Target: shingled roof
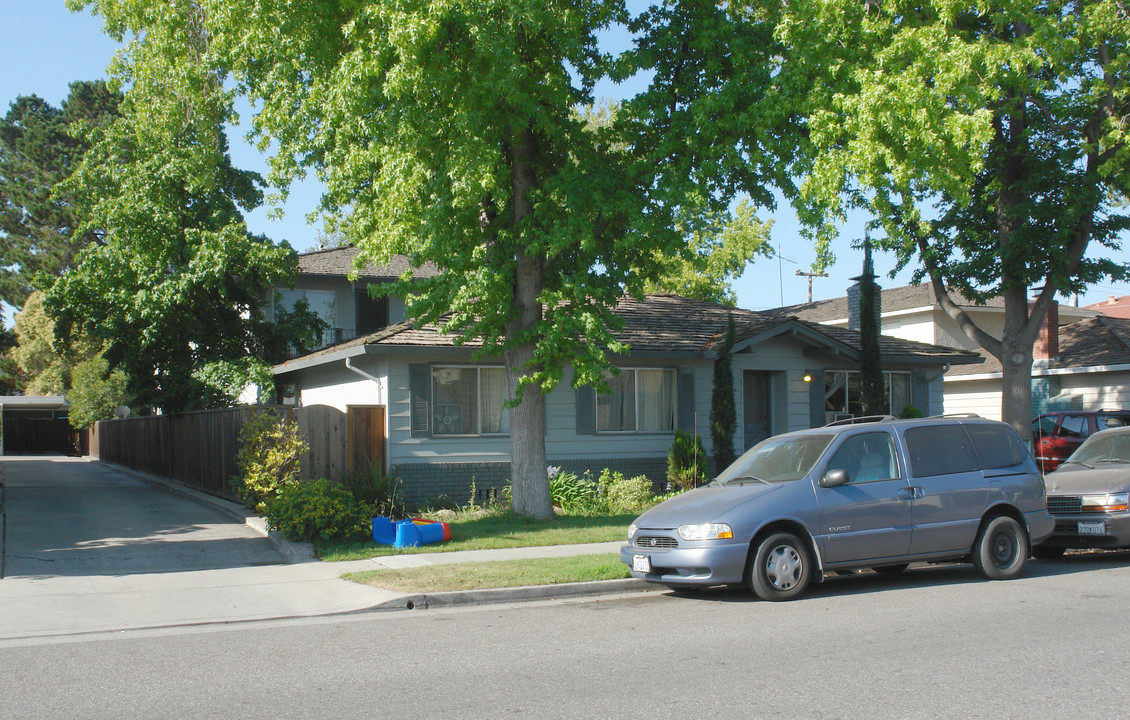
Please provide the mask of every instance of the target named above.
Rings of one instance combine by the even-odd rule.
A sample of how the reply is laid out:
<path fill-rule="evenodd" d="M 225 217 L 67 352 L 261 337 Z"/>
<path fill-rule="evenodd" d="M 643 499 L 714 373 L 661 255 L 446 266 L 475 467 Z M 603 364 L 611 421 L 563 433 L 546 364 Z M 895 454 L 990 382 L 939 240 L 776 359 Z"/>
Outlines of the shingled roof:
<path fill-rule="evenodd" d="M 937 305 L 932 285 L 925 283 L 881 290 L 880 308 L 884 314 L 914 309 L 927 308 Z M 807 321 L 819 323 L 848 320 L 849 313 L 847 296 L 778 308 L 768 311 L 774 314 L 788 316 L 795 316 Z M 976 303 L 951 290 L 951 296 L 958 305 L 964 307 L 995 308 L 1004 309 L 1004 298 L 992 298 L 982 304 Z"/>
<path fill-rule="evenodd" d="M 299 254 L 299 275 L 344 277 L 354 270 L 354 263 L 359 251 L 352 245 L 319 250 Z M 371 282 L 398 280 L 410 267 L 407 256 L 393 255 L 388 265 L 383 266 L 369 265 L 360 270 L 360 278 Z M 425 278 L 437 275 L 439 270 L 431 263 L 426 263 L 421 267 L 413 270 L 414 277 Z"/>
<path fill-rule="evenodd" d="M 1051 367 L 1059 369 L 1079 369 L 1130 364 L 1130 319 L 1102 316 L 1097 316 L 1059 327 L 1059 359 Z M 956 365 L 947 373 L 947 377 L 956 377 L 999 373 L 1003 371 L 1000 361 L 982 349 L 979 354 L 984 358 L 984 364 L 975 366 Z"/>
<path fill-rule="evenodd" d="M 816 324 L 790 317 L 727 307 L 712 303 L 665 294 L 654 294 L 641 299 L 623 298 L 615 311 L 624 321 L 623 328 L 615 335 L 619 341 L 629 344 L 633 353 L 685 354 L 708 356 L 718 348 L 723 341 L 728 316 L 733 315 L 735 323 L 736 347 L 756 344 L 765 339 L 790 333 L 849 354 L 860 352 L 859 332 Z M 440 333 L 437 325 L 427 324 L 418 328 L 408 323 L 398 323 L 371 334 L 320 350 L 277 367 L 275 371 L 282 372 L 370 349 L 378 352 L 399 347 L 455 348 L 454 337 Z M 976 353 L 940 346 L 881 336 L 880 349 L 885 357 L 903 362 L 976 363 L 981 361 Z M 482 347 L 479 341 L 467 341 L 461 346 L 470 348 Z"/>

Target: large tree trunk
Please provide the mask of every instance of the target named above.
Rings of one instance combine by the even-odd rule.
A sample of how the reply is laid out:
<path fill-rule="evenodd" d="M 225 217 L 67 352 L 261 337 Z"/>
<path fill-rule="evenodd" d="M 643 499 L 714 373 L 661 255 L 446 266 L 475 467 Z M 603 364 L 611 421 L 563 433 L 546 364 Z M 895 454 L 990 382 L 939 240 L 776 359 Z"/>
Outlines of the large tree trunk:
<path fill-rule="evenodd" d="M 545 398 L 539 385 L 525 385 L 520 394 L 521 402 L 510 410 L 511 473 L 513 509 L 516 513 L 540 519 L 550 519 L 554 516 L 549 488 L 545 444 Z M 507 331 L 509 348 L 504 354 L 507 376 L 508 398 L 512 399 L 518 396 L 521 378 L 539 369 L 534 362 L 536 343 L 527 337 L 515 345 L 513 341 L 542 320 L 543 310 L 539 297 L 543 284 L 547 261 L 543 255 L 530 255 L 520 247 L 517 251 L 513 298 L 514 317 Z M 510 155 L 515 227 L 519 234 L 521 222 L 531 211 L 529 194 L 536 182 L 533 170 L 534 138 L 531 130 L 525 129 L 513 142 Z"/>

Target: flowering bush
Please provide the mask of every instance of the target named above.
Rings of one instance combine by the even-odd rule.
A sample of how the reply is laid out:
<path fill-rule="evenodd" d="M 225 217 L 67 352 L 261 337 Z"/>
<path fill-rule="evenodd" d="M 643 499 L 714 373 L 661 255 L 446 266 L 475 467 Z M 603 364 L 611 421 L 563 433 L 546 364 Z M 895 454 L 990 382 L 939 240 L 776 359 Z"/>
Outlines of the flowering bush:
<path fill-rule="evenodd" d="M 300 471 L 300 459 L 308 450 L 308 446 L 296 424 L 287 422 L 272 411 L 261 411 L 253 414 L 243 425 L 240 432 L 240 448 L 237 455 L 238 476 L 231 478 L 230 483 L 245 505 L 259 514 L 263 514 L 269 501 L 285 486 L 296 482 Z"/>

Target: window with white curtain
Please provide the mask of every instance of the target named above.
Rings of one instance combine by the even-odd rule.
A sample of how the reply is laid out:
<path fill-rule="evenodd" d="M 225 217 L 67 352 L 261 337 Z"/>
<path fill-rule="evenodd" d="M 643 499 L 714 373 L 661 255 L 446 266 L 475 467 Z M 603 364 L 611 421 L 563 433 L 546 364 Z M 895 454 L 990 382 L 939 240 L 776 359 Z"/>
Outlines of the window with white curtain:
<path fill-rule="evenodd" d="M 676 372 L 672 369 L 624 368 L 618 376 L 607 375 L 607 380 L 611 389 L 610 393 L 596 395 L 597 432 L 674 432 L 676 419 Z"/>
<path fill-rule="evenodd" d="M 466 366 L 434 366 L 432 370 L 432 426 L 434 435 L 503 435 L 509 433 L 509 413 L 505 406 L 506 392 L 505 372 L 503 368 Z"/>

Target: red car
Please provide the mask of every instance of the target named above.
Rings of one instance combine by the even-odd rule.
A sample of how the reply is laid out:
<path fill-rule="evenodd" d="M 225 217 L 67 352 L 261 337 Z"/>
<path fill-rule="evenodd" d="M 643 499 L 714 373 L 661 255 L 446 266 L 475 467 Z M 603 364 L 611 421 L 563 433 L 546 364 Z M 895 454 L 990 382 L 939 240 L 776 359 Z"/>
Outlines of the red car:
<path fill-rule="evenodd" d="M 1035 459 L 1044 473 L 1052 472 L 1065 460 L 1093 433 L 1115 427 L 1130 426 L 1130 411 L 1122 410 L 1100 410 L 1096 411 L 1058 411 L 1044 413 L 1034 419 L 1032 428 Z"/>

